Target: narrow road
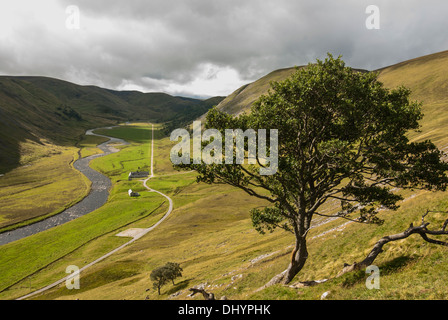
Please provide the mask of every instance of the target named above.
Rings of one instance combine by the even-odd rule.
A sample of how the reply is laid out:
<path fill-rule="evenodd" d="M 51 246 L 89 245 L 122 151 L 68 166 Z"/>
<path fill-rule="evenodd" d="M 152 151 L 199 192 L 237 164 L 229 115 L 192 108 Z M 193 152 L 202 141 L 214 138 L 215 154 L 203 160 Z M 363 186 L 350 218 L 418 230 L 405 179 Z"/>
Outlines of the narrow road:
<path fill-rule="evenodd" d="M 146 229 L 142 229 L 142 232 L 140 232 L 131 240 L 122 245 L 81 268 L 80 267 L 79 273 L 98 263 L 134 242 L 142 237 L 157 227 L 161 223 L 169 216 L 173 209 L 173 203 L 172 199 L 168 196 L 162 193 L 147 186 L 147 182 L 154 177 L 153 165 L 154 161 L 154 125 L 152 125 L 151 150 L 151 168 L 150 175 L 147 179 L 143 181 L 143 184 L 149 192 L 155 192 L 161 195 L 167 199 L 169 203 L 169 207 L 167 211 L 161 219 L 157 223 L 150 227 Z M 74 278 L 78 273 L 73 273 L 45 287 L 26 295 L 19 298 L 16 300 L 23 300 L 44 292 L 61 284 L 65 282 Z"/>

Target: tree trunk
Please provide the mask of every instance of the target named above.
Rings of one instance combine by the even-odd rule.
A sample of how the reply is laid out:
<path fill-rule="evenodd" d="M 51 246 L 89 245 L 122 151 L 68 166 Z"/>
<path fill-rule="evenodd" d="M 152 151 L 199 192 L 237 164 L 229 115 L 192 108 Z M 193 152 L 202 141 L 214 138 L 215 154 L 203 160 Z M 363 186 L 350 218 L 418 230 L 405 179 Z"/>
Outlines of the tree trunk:
<path fill-rule="evenodd" d="M 286 284 L 290 283 L 293 279 L 301 270 L 304 266 L 308 257 L 306 238 L 302 236 L 302 238 L 296 241 L 296 245 L 294 251 L 292 252 L 291 259 L 290 263 L 288 267 L 285 271 L 283 278 L 280 281 L 280 283 Z"/>
<path fill-rule="evenodd" d="M 306 237 L 308 232 L 310 228 L 311 223 L 312 215 L 307 214 L 306 212 L 302 212 L 298 217 L 293 226 L 296 240 L 294 249 L 291 255 L 291 259 L 288 268 L 281 273 L 275 276 L 265 285 L 257 290 L 258 291 L 262 290 L 272 285 L 279 284 L 286 284 L 290 283 L 293 279 L 302 269 L 307 261 L 308 255 Z"/>
<path fill-rule="evenodd" d="M 301 270 L 304 266 L 308 257 L 307 245 L 306 240 L 306 236 L 302 236 L 297 239 L 296 240 L 295 248 L 291 255 L 291 260 L 289 265 L 287 269 L 281 273 L 272 278 L 267 284 L 257 290 L 258 291 L 268 287 L 272 285 L 281 283 L 286 284 L 290 283 L 293 279 Z"/>

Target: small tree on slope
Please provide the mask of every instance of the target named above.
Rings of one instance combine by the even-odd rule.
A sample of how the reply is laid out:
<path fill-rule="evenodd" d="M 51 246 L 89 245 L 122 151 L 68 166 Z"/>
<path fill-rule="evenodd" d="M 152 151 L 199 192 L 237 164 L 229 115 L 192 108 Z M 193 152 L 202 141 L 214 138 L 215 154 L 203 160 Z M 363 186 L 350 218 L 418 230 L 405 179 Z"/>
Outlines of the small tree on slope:
<path fill-rule="evenodd" d="M 179 263 L 172 262 L 168 262 L 164 267 L 168 269 L 168 279 L 171 280 L 173 285 L 175 284 L 174 281 L 176 278 L 181 277 L 182 277 L 182 273 L 183 269 L 180 267 Z"/>
<path fill-rule="evenodd" d="M 155 269 L 151 272 L 150 277 L 150 278 L 153 282 L 153 287 L 158 290 L 158 294 L 160 295 L 161 293 L 160 291 L 161 287 L 168 283 L 170 279 L 170 270 L 165 267 L 167 266 L 163 266 Z"/>
<path fill-rule="evenodd" d="M 158 294 L 160 295 L 160 291 L 161 287 L 168 283 L 170 280 L 174 286 L 174 279 L 179 278 L 177 277 L 182 277 L 182 272 L 183 270 L 178 263 L 169 262 L 162 266 L 157 268 L 152 271 L 149 278 L 153 281 L 153 287 L 158 290 Z"/>

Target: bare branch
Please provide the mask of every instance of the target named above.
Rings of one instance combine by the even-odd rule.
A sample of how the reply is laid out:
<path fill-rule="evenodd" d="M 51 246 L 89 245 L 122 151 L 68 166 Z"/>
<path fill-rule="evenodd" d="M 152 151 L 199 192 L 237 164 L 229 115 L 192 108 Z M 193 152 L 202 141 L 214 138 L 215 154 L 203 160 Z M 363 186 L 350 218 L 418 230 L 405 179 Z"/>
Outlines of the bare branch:
<path fill-rule="evenodd" d="M 213 293 L 209 293 L 207 292 L 202 288 L 190 288 L 189 291 L 193 291 L 192 292 L 191 296 L 193 296 L 197 293 L 201 293 L 203 296 L 205 300 L 215 300 L 215 297 Z"/>
<path fill-rule="evenodd" d="M 427 228 L 430 223 L 424 220 L 427 215 L 433 211 L 427 211 L 422 216 L 422 222 L 420 226 L 415 226 L 411 223 L 408 229 L 407 228 L 404 232 L 392 235 L 386 236 L 377 241 L 377 242 L 372 249 L 365 259 L 359 263 L 355 263 L 352 265 L 345 265 L 343 269 L 338 275 L 338 277 L 348 272 L 366 267 L 372 264 L 373 262 L 380 253 L 383 252 L 383 246 L 387 243 L 407 238 L 413 234 L 418 234 L 426 241 L 430 243 L 444 246 L 448 246 L 448 242 L 433 239 L 428 237 L 428 235 L 448 235 L 446 228 L 448 224 L 448 220 L 446 220 L 440 230 L 428 230 Z"/>

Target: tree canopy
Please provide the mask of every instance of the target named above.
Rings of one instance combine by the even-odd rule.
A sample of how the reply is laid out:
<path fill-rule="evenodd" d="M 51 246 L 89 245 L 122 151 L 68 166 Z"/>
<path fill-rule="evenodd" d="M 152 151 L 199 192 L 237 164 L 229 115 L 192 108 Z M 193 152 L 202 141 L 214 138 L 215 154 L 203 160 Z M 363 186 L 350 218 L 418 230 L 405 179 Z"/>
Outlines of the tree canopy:
<path fill-rule="evenodd" d="M 160 291 L 161 287 L 168 283 L 170 280 L 174 285 L 174 279 L 179 278 L 177 277 L 182 277 L 182 269 L 178 263 L 169 262 L 162 266 L 157 268 L 152 271 L 149 278 L 153 281 L 153 287 L 158 290 L 158 294 L 160 295 Z"/>
<path fill-rule="evenodd" d="M 271 231 L 278 227 L 294 233 L 296 241 L 289 268 L 272 280 L 288 284 L 301 269 L 307 260 L 306 236 L 311 227 L 312 218 L 316 215 L 326 215 L 321 211 L 324 203 L 331 199 L 339 207 L 339 211 L 331 216 L 349 218 L 356 213 L 356 221 L 366 223 L 382 223 L 377 214 L 380 208 L 396 210 L 402 197 L 395 191 L 400 188 L 421 188 L 429 190 L 445 190 L 448 180 L 446 173 L 448 165 L 442 161 L 442 152 L 430 141 L 411 142 L 406 134 L 410 131 L 419 129 L 419 122 L 422 118 L 421 103 L 410 100 L 410 90 L 403 87 L 388 89 L 379 81 L 376 73 L 359 71 L 345 66 L 342 59 L 330 55 L 324 60 L 299 69 L 289 78 L 281 82 L 274 82 L 270 91 L 253 104 L 250 113 L 234 117 L 215 108 L 208 112 L 205 127 L 217 129 L 224 135 L 225 129 L 278 129 L 278 172 L 273 175 L 260 175 L 257 168 L 264 165 L 259 160 L 256 165 L 240 164 L 191 164 L 178 166 L 195 170 L 199 173 L 198 181 L 209 183 L 225 183 L 240 188 L 249 194 L 266 200 L 268 205 L 262 209 L 252 209 L 251 214 L 254 226 L 260 232 Z"/>

